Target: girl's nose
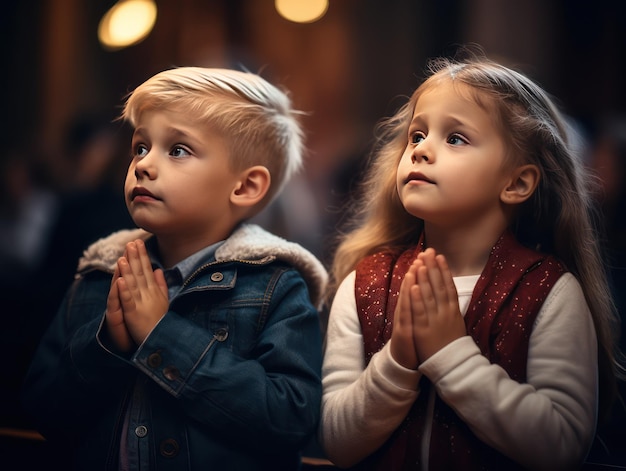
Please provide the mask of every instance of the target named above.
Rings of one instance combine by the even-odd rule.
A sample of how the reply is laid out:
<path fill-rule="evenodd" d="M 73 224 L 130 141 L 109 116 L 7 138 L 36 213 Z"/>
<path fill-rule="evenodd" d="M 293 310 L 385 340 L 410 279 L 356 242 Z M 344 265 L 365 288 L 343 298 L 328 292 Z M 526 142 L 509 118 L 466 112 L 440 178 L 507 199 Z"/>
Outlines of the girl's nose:
<path fill-rule="evenodd" d="M 411 156 L 411 160 L 412 164 L 416 164 L 418 161 L 422 160 L 426 162 L 429 162 L 430 158 L 424 153 L 413 152 Z"/>
<path fill-rule="evenodd" d="M 434 141 L 427 136 L 414 146 L 411 156 L 411 161 L 413 165 L 421 161 L 432 163 L 434 160 L 434 151 L 433 149 Z"/>

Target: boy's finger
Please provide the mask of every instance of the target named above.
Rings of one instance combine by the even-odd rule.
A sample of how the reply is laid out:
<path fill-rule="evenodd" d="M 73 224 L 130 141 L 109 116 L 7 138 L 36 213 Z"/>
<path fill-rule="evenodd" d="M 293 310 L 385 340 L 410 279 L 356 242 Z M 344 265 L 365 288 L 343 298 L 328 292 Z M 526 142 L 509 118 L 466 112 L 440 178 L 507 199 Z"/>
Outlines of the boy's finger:
<path fill-rule="evenodd" d="M 135 243 L 142 271 L 147 282 L 148 283 L 152 283 L 154 280 L 152 264 L 143 240 L 139 239 L 135 241 Z"/>
<path fill-rule="evenodd" d="M 117 283 L 116 284 L 117 279 L 115 276 L 112 282 L 110 290 L 107 299 L 107 303 L 106 307 L 108 312 L 113 312 L 119 310 L 121 307 L 119 300 L 119 293 Z"/>
<path fill-rule="evenodd" d="M 158 269 L 157 268 L 154 272 L 154 278 L 163 295 L 167 298 L 169 297 L 168 292 L 168 288 L 163 271 L 164 270 Z"/>
<path fill-rule="evenodd" d="M 114 287 L 118 278 L 120 277 L 120 271 L 119 273 L 118 263 L 116 263 L 115 266 L 114 272 L 111 279 L 110 290 L 110 291 L 113 290 Z"/>
<path fill-rule="evenodd" d="M 138 248 L 135 241 L 128 243 L 126 247 L 128 254 L 128 261 L 130 269 L 135 278 L 135 286 L 140 288 L 146 286 L 145 274 L 143 270 L 143 266 L 139 255 Z"/>
<path fill-rule="evenodd" d="M 118 288 L 119 294 L 118 298 L 125 315 L 134 311 L 136 306 L 133 296 L 130 290 L 126 278 L 120 278 L 117 284 Z"/>

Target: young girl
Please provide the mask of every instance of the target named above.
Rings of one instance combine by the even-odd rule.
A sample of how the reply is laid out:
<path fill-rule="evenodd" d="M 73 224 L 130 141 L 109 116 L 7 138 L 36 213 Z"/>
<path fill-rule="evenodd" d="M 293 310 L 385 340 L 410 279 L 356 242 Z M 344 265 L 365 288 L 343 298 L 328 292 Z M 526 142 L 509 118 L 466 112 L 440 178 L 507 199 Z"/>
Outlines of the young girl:
<path fill-rule="evenodd" d="M 441 470 L 492 469 L 574 469 L 582 464 L 593 440 L 596 422 L 614 391 L 613 321 L 615 314 L 589 212 L 590 200 L 582 165 L 568 148 L 566 122 L 546 93 L 527 77 L 484 58 L 458 62 L 439 58 L 431 63 L 431 75 L 387 124 L 365 186 L 369 192 L 362 202 L 355 229 L 345 235 L 336 252 L 332 274 L 338 284 L 329 316 L 323 374 L 321 442 L 329 458 L 338 466 L 388 470 L 402 469 Z"/>

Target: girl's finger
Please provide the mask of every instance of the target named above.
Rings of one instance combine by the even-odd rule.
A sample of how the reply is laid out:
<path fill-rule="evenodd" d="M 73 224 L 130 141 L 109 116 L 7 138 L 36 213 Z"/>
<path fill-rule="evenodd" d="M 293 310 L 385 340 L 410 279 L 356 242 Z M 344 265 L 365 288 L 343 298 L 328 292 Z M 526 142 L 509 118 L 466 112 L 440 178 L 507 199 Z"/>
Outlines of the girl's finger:
<path fill-rule="evenodd" d="M 390 343 L 390 352 L 395 361 L 407 368 L 416 369 L 418 365 L 417 360 L 417 356 L 413 342 L 411 306 L 409 297 L 411 287 L 415 285 L 415 267 L 411 266 L 405 275 L 401 285 L 398 297 L 398 301 L 394 313 L 393 328 Z"/>
<path fill-rule="evenodd" d="M 438 313 L 441 306 L 447 306 L 449 299 L 449 295 L 437 257 L 433 251 L 430 256 L 426 261 L 428 269 L 428 277 L 433 295 L 433 298 L 437 308 Z"/>
<path fill-rule="evenodd" d="M 446 259 L 444 255 L 437 255 L 436 260 L 440 270 L 443 284 L 443 288 L 447 294 L 447 304 L 458 302 L 458 296 L 455 284 L 454 283 L 453 277 L 448 265 Z"/>
<path fill-rule="evenodd" d="M 429 276 L 429 269 L 425 266 L 421 266 L 417 273 L 417 283 L 419 287 L 419 298 L 423 307 L 423 313 L 426 315 L 435 315 L 437 310 L 437 303 L 434 295 Z"/>
<path fill-rule="evenodd" d="M 394 328 L 403 328 L 410 327 L 411 320 L 410 311 L 411 307 L 410 303 L 409 294 L 410 287 L 414 285 L 416 281 L 415 274 L 415 267 L 412 265 L 407 272 L 401 284 L 396 310 L 394 316 Z"/>

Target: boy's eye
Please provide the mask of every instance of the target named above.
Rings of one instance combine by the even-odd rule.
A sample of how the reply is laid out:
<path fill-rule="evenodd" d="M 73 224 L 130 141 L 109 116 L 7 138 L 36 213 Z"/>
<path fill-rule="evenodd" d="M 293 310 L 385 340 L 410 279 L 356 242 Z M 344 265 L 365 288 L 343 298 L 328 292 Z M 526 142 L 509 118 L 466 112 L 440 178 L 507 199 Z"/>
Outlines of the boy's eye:
<path fill-rule="evenodd" d="M 190 155 L 190 154 L 187 150 L 182 147 L 178 146 L 176 146 L 171 150 L 170 155 L 174 157 L 179 157 L 177 158 L 184 157 Z"/>
<path fill-rule="evenodd" d="M 139 144 L 135 146 L 135 149 L 134 154 L 138 157 L 143 157 L 148 154 L 148 149 L 145 145 L 141 144 Z"/>

